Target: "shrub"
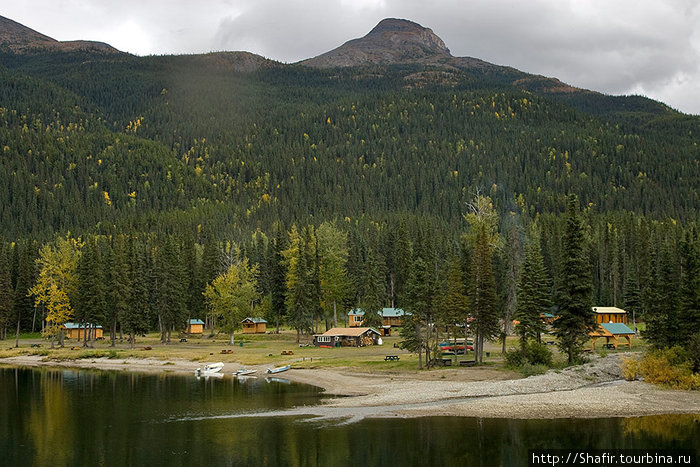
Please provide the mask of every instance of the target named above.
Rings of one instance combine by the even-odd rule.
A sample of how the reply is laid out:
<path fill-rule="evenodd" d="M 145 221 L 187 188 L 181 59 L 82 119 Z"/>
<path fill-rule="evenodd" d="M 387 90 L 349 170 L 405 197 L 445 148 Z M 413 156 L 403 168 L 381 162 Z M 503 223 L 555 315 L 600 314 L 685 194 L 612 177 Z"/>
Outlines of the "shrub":
<path fill-rule="evenodd" d="M 627 358 L 623 358 L 622 363 L 622 376 L 628 381 L 632 381 L 638 379 L 638 369 L 639 363 L 637 358 L 633 357 L 629 357 Z"/>
<path fill-rule="evenodd" d="M 525 363 L 520 369 L 520 371 L 523 375 L 527 377 L 529 376 L 538 375 L 546 373 L 549 369 L 549 367 L 545 365 L 541 364 L 536 364 L 534 365 L 529 363 Z"/>
<path fill-rule="evenodd" d="M 526 349 L 526 358 L 529 363 L 533 365 L 540 365 L 551 366 L 552 362 L 552 354 L 549 348 L 543 343 L 532 340 L 528 342 Z"/>
<path fill-rule="evenodd" d="M 525 357 L 523 351 L 520 349 L 514 349 L 506 352 L 505 355 L 505 360 L 508 367 L 514 368 L 518 368 L 522 367 L 525 362 Z"/>
<path fill-rule="evenodd" d="M 655 350 L 644 356 L 638 364 L 638 372 L 644 377 L 645 381 L 655 384 L 663 385 L 671 388 L 688 390 L 693 389 L 700 389 L 700 375 L 692 373 L 692 360 L 685 350 L 679 347 L 674 347 L 666 349 Z"/>

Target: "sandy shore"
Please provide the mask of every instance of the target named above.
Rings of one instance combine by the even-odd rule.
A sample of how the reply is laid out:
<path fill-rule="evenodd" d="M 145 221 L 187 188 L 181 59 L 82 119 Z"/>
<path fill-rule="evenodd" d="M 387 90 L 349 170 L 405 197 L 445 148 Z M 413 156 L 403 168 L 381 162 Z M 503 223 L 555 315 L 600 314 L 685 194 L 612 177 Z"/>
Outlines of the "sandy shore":
<path fill-rule="evenodd" d="M 512 374 L 483 367 L 432 372 L 363 374 L 344 369 L 293 369 L 279 376 L 287 379 L 320 387 L 329 395 L 320 406 L 295 409 L 289 414 L 337 418 L 451 416 L 506 418 L 548 418 L 634 416 L 676 413 L 700 413 L 700 392 L 663 390 L 640 381 L 628 382 L 620 378 L 619 355 L 611 355 L 588 364 L 526 378 L 513 378 Z M 21 356 L 1 359 L 0 364 L 16 366 L 42 366 L 191 374 L 201 363 L 181 360 L 131 359 L 108 359 L 104 358 L 63 361 L 45 361 L 39 356 Z M 229 375 L 239 367 L 235 364 L 229 364 L 223 369 Z M 265 371 L 265 367 L 250 367 L 257 369 L 259 375 Z"/>

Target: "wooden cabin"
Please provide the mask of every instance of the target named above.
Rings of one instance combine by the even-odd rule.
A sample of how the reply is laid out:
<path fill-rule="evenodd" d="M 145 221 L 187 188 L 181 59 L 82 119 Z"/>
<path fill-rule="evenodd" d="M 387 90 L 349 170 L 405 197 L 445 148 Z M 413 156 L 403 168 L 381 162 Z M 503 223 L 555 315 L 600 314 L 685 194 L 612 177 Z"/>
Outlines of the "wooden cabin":
<path fill-rule="evenodd" d="M 98 325 L 93 329 L 93 324 L 91 323 L 82 324 L 69 322 L 64 324 L 63 328 L 66 338 L 71 339 L 75 339 L 79 340 L 84 338 L 87 329 L 88 334 L 88 338 L 99 339 L 103 339 L 103 330 L 102 326 Z M 93 331 L 94 335 L 90 336 Z"/>
<path fill-rule="evenodd" d="M 588 333 L 592 341 L 592 349 L 595 350 L 596 339 L 604 337 L 606 340 L 605 345 L 608 346 L 612 343 L 613 347 L 617 349 L 619 345 L 625 345 L 629 348 L 631 348 L 631 337 L 635 335 L 634 331 L 622 323 L 601 323 L 595 331 Z M 627 342 L 619 342 L 621 338 Z"/>
<path fill-rule="evenodd" d="M 188 324 L 186 329 L 186 333 L 191 334 L 201 334 L 203 333 L 204 325 L 205 324 L 202 320 L 198 319 L 189 319 Z"/>
<path fill-rule="evenodd" d="M 552 325 L 557 318 L 558 317 L 551 313 L 540 313 L 539 316 L 543 323 L 547 325 Z"/>
<path fill-rule="evenodd" d="M 605 323 L 617 323 L 628 324 L 627 316 L 627 312 L 625 310 L 615 307 L 601 307 L 597 306 L 593 308 L 596 319 L 596 323 L 600 324 Z"/>
<path fill-rule="evenodd" d="M 367 327 L 355 327 L 353 328 L 333 328 L 322 334 L 314 336 L 314 345 L 318 347 L 359 347 L 373 345 L 377 345 L 381 343 L 380 334 L 377 330 Z"/>
<path fill-rule="evenodd" d="M 389 335 L 391 327 L 398 327 L 403 325 L 404 316 L 411 314 L 399 308 L 383 308 L 379 313 L 382 318 L 382 328 L 385 335 Z M 349 327 L 361 327 L 364 319 L 364 311 L 358 308 L 352 310 L 348 313 L 349 319 Z"/>
<path fill-rule="evenodd" d="M 248 317 L 241 321 L 242 327 L 243 328 L 242 332 L 249 334 L 262 333 L 262 334 L 266 333 L 266 329 L 267 321 L 261 318 Z"/>

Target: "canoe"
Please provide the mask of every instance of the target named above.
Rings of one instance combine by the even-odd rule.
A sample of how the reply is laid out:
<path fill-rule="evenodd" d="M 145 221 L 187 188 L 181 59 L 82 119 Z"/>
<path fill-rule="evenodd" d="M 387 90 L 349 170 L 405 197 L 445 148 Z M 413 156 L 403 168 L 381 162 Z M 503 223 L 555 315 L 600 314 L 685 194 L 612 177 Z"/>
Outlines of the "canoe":
<path fill-rule="evenodd" d="M 240 368 L 232 375 L 237 376 L 245 376 L 250 375 L 255 373 L 257 371 L 254 369 L 250 369 Z"/>
<path fill-rule="evenodd" d="M 269 369 L 271 368 L 266 369 L 266 373 L 269 374 L 274 374 L 289 370 L 290 369 L 290 365 L 285 365 L 285 366 Z"/>

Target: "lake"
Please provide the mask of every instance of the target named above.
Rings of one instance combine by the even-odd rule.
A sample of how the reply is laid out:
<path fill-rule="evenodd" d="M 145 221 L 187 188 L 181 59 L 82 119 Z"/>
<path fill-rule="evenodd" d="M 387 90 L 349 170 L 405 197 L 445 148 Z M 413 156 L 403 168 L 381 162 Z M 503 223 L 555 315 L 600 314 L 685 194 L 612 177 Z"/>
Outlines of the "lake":
<path fill-rule="evenodd" d="M 0 368 L 0 465 L 289 465 L 293 466 L 376 465 L 527 465 L 528 449 L 568 448 L 633 449 L 700 449 L 700 415 L 594 419 L 522 420 L 437 417 L 410 419 L 368 419 L 355 423 L 345 423 L 341 420 L 317 420 L 302 416 L 280 416 L 285 409 L 319 403 L 322 397 L 320 390 L 311 386 L 282 382 L 267 381 L 261 377 L 241 382 L 227 376 L 222 379 L 198 380 L 193 376 L 76 370 Z"/>

